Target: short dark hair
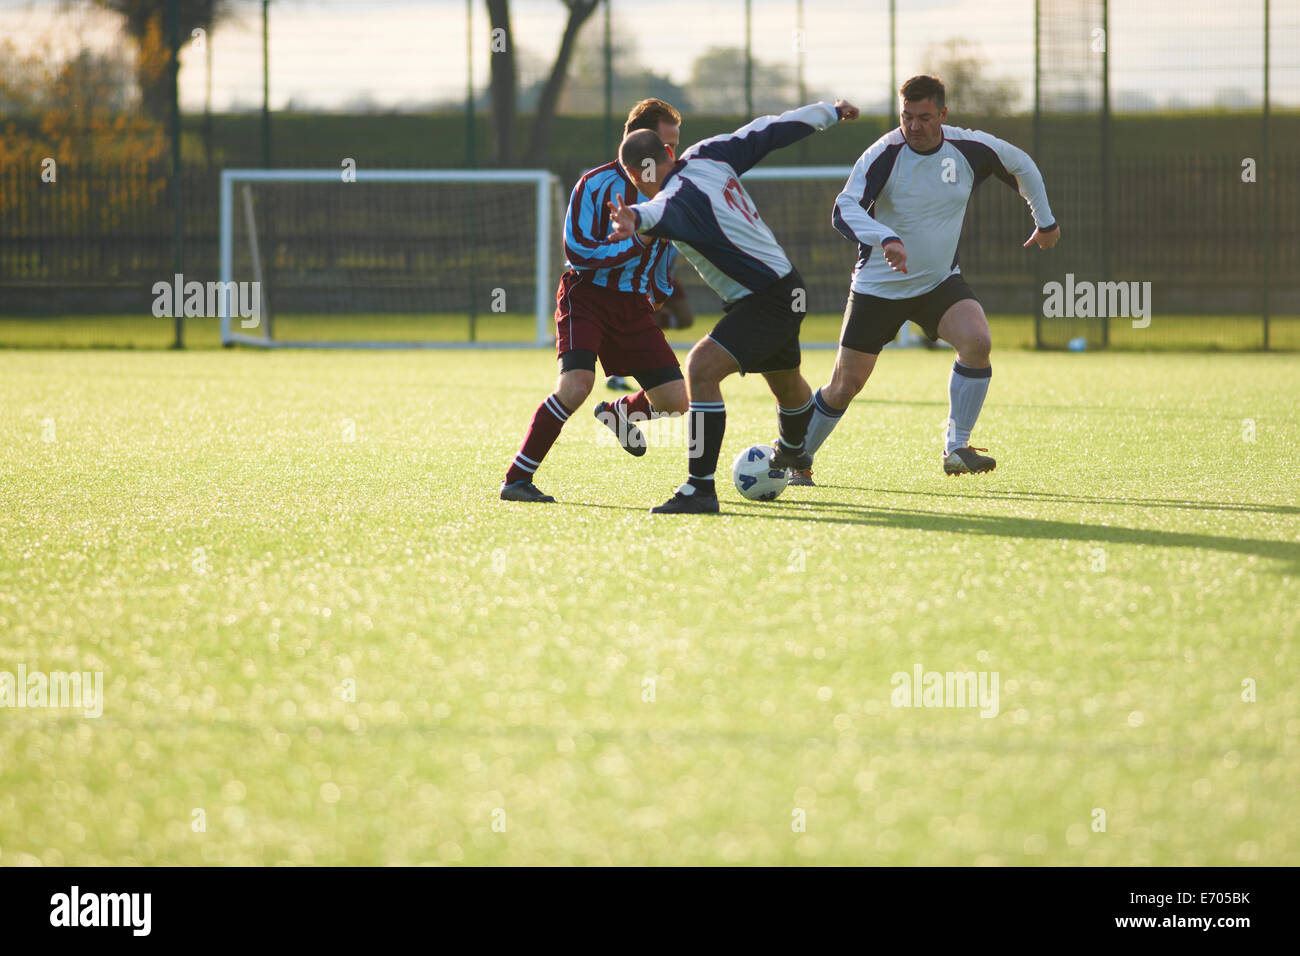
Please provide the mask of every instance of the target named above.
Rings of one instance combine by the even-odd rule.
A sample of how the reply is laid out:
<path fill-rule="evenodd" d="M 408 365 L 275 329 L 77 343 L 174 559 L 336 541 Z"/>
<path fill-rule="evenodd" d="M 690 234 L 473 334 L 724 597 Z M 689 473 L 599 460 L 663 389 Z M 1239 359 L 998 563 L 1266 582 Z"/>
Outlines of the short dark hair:
<path fill-rule="evenodd" d="M 656 131 L 646 130 L 638 130 L 628 134 L 621 143 L 619 153 L 620 162 L 625 168 L 635 170 L 642 169 L 645 159 L 653 159 L 656 164 L 668 162 L 668 150 Z"/>
<path fill-rule="evenodd" d="M 640 101 L 630 110 L 623 131 L 625 137 L 632 132 L 640 130 L 657 131 L 660 124 L 665 123 L 681 126 L 681 114 L 672 106 L 659 98 L 648 98 Z"/>
<path fill-rule="evenodd" d="M 933 99 L 936 109 L 941 111 L 945 105 L 945 89 L 942 80 L 938 77 L 927 75 L 918 75 L 910 78 L 903 83 L 899 91 L 904 101 L 918 102 L 928 99 Z"/>

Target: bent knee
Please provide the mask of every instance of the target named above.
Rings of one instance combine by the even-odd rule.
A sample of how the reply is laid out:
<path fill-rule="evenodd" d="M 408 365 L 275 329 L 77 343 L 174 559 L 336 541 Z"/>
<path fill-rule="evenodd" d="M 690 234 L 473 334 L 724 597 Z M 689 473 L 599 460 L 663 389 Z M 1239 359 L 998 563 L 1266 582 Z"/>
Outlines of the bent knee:
<path fill-rule="evenodd" d="M 991 351 L 991 338 L 987 336 L 981 336 L 963 343 L 958 349 L 959 357 L 963 364 L 979 367 L 986 366 L 989 362 Z"/>
<path fill-rule="evenodd" d="M 871 374 L 871 368 L 861 369 L 849 369 L 837 367 L 833 373 L 831 384 L 831 391 L 843 401 L 847 402 L 860 393 L 865 386 Z"/>
<path fill-rule="evenodd" d="M 712 349 L 701 349 L 698 345 L 688 356 L 686 364 L 686 376 L 692 383 L 711 382 L 719 382 L 725 376 L 722 368 L 723 364 L 718 355 Z"/>
<path fill-rule="evenodd" d="M 684 388 L 680 393 L 676 393 L 668 397 L 652 402 L 655 412 L 665 415 L 674 415 L 685 414 L 688 409 L 688 403 Z"/>
<path fill-rule="evenodd" d="M 585 371 L 570 371 L 564 375 L 559 384 L 557 395 L 561 403 L 571 412 L 577 409 L 587 398 L 591 393 L 594 386 L 594 373 Z"/>

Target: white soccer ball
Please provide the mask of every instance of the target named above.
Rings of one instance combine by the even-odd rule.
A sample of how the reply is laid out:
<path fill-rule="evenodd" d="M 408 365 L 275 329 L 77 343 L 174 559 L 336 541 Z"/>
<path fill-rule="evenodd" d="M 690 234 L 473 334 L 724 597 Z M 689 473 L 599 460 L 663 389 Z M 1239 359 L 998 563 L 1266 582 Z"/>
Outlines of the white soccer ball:
<path fill-rule="evenodd" d="M 786 489 L 789 479 L 789 472 L 785 469 L 775 468 L 772 463 L 776 452 L 773 447 L 765 445 L 755 445 L 741 452 L 733 462 L 733 481 L 738 492 L 748 500 L 769 501 L 779 496 Z"/>

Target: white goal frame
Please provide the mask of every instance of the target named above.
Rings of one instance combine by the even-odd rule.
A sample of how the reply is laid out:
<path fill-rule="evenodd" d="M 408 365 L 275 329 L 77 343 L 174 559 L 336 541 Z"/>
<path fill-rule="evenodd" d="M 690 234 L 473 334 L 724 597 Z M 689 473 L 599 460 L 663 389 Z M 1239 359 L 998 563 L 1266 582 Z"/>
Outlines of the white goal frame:
<path fill-rule="evenodd" d="M 552 344 L 553 292 L 556 277 L 552 273 L 553 212 L 552 197 L 558 184 L 558 177 L 546 170 L 481 171 L 477 170 L 376 170 L 358 169 L 348 174 L 358 183 L 530 183 L 536 186 L 535 273 L 536 346 L 548 346 Z M 220 181 L 220 280 L 228 290 L 233 277 L 233 238 L 235 185 L 251 183 L 334 183 L 345 188 L 353 183 L 343 179 L 342 169 L 224 169 Z M 417 341 L 286 341 L 270 338 L 268 323 L 262 322 L 260 336 L 232 329 L 229 296 L 219 296 L 221 340 L 223 345 L 241 344 L 267 348 L 336 348 L 365 349 L 518 347 L 518 343 L 500 343 Z"/>

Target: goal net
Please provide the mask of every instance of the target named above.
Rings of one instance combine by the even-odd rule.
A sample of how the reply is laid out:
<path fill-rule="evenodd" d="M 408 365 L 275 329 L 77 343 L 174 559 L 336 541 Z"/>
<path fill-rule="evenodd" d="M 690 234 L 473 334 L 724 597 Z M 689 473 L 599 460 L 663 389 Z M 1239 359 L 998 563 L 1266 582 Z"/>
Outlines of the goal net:
<path fill-rule="evenodd" d="M 557 202 L 558 180 L 547 171 L 303 170 L 231 170 L 222 172 L 220 204 L 220 278 L 227 293 L 218 300 L 223 344 L 281 347 L 401 348 L 504 344 L 549 344 L 553 335 L 553 294 L 562 259 L 562 203 Z"/>

